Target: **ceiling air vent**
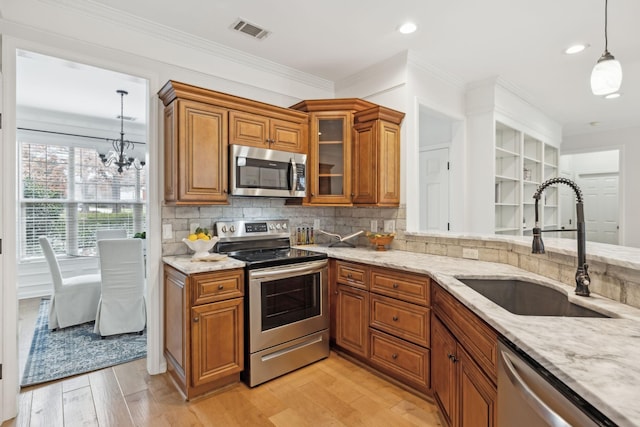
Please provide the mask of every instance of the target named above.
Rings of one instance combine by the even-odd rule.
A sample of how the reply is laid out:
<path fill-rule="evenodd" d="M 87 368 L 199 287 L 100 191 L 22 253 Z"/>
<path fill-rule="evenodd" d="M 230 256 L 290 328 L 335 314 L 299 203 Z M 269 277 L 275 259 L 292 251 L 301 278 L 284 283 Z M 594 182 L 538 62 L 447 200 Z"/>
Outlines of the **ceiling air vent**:
<path fill-rule="evenodd" d="M 250 23 L 240 17 L 231 27 L 234 30 L 238 31 L 254 38 L 261 39 L 259 40 L 266 38 L 270 33 L 270 32 L 254 24 Z"/>

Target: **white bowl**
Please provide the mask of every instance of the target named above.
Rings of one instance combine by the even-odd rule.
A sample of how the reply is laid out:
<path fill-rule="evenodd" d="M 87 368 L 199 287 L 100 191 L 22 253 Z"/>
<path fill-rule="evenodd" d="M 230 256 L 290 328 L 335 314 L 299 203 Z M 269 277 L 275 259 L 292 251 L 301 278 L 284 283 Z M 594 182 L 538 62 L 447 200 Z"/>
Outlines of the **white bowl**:
<path fill-rule="evenodd" d="M 192 258 L 200 258 L 208 256 L 210 251 L 219 239 L 216 235 L 209 240 L 204 240 L 200 239 L 193 241 L 186 238 L 182 239 L 182 240 L 191 250 L 196 251 Z"/>

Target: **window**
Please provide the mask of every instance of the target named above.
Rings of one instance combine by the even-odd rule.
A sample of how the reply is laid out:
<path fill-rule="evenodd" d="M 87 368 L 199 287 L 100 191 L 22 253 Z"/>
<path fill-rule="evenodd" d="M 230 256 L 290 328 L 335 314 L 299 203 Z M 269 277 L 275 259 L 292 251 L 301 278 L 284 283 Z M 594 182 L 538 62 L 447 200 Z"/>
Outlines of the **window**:
<path fill-rule="evenodd" d="M 99 158 L 97 149 L 86 145 L 33 143 L 20 141 L 20 226 L 19 251 L 21 260 L 43 256 L 37 237 L 44 235 L 49 237 L 56 253 L 74 256 L 92 255 L 96 253 L 96 229 L 125 228 L 129 237 L 146 229 L 146 191 L 145 172 L 131 168 L 120 175 L 114 167 L 104 167 Z"/>

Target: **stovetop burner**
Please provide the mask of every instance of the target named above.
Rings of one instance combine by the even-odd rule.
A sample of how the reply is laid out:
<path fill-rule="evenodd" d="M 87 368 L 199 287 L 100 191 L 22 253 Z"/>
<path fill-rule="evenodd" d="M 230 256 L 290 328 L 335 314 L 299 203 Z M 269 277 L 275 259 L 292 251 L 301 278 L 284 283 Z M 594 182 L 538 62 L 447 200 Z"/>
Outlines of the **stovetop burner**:
<path fill-rule="evenodd" d="M 288 220 L 265 220 L 261 221 L 232 221 L 220 222 L 215 224 L 216 235 L 220 238 L 217 248 L 218 252 L 227 254 L 231 257 L 246 262 L 246 269 L 266 268 L 276 266 L 326 259 L 327 255 L 323 253 L 290 247 L 290 236 Z"/>
<path fill-rule="evenodd" d="M 310 261 L 326 259 L 327 255 L 324 253 L 315 252 L 307 250 L 294 248 L 286 248 L 282 249 L 274 249 L 247 251 L 238 252 L 228 254 L 233 258 L 244 261 L 249 269 L 264 268 L 275 266 L 298 263 Z"/>

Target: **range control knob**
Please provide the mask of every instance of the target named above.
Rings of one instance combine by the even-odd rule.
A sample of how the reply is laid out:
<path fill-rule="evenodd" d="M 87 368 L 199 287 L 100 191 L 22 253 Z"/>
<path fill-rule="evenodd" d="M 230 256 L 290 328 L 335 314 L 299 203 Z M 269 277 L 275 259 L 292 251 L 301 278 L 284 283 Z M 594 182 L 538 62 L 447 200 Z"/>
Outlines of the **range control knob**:
<path fill-rule="evenodd" d="M 234 230 L 236 230 L 234 225 L 231 225 L 230 228 L 230 232 L 232 233 L 236 231 Z"/>
<path fill-rule="evenodd" d="M 278 224 L 276 224 L 275 228 L 278 230 L 282 229 L 281 228 L 281 226 L 278 222 Z"/>
<path fill-rule="evenodd" d="M 273 230 L 274 228 L 274 224 L 272 223 L 270 223 L 268 228 L 270 229 L 268 230 Z"/>
<path fill-rule="evenodd" d="M 285 223 L 282 224 L 282 229 L 285 230 L 288 228 L 287 224 Z"/>
<path fill-rule="evenodd" d="M 222 225 L 221 229 L 222 233 L 226 233 L 227 232 L 227 228 L 226 225 Z"/>

